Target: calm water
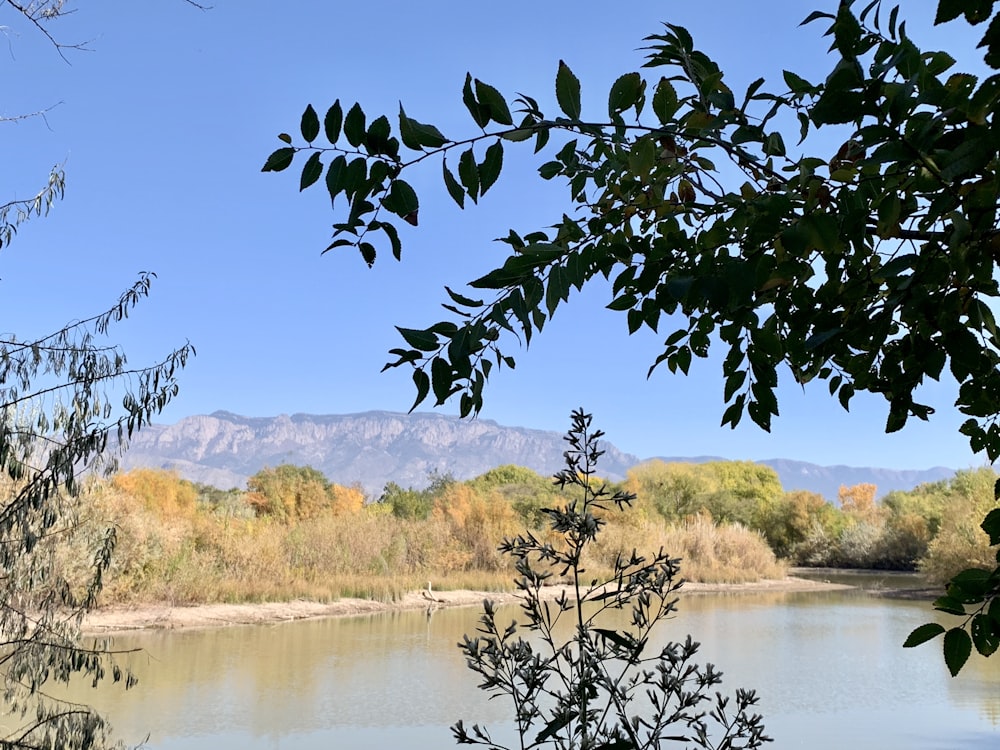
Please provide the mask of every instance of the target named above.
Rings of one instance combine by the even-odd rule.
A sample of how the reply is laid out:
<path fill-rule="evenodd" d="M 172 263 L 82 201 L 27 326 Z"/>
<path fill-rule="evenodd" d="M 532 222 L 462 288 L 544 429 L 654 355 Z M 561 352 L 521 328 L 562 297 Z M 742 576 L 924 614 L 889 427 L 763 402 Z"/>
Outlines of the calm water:
<path fill-rule="evenodd" d="M 510 707 L 482 698 L 455 645 L 463 633 L 473 631 L 478 612 L 472 609 L 393 614 L 202 631 L 144 634 L 116 639 L 116 647 L 141 647 L 145 652 L 133 661 L 142 683 L 134 691 L 85 691 L 76 696 L 103 706 L 126 741 L 135 742 L 150 734 L 149 747 L 167 750 L 206 748 L 435 748 L 455 746 L 447 727 L 458 719 L 502 728 Z M 936 645 L 905 651 L 899 646 L 912 628 L 928 619 L 927 603 L 878 599 L 856 591 L 801 594 L 690 595 L 682 598 L 680 616 L 665 625 L 661 637 L 681 639 L 690 631 L 703 643 L 702 656 L 723 670 L 728 693 L 741 686 L 757 688 L 773 748 L 938 749 L 1000 747 L 1000 656 L 987 661 L 975 655 L 958 679 L 949 678 Z"/>

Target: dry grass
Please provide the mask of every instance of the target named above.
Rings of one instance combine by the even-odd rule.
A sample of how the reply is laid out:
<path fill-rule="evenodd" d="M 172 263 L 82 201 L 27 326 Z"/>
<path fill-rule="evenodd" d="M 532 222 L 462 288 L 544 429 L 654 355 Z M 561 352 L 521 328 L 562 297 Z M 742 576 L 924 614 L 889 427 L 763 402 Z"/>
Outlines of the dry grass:
<path fill-rule="evenodd" d="M 84 569 L 95 542 L 109 525 L 117 530 L 118 542 L 101 602 L 137 604 L 167 601 L 175 604 L 274 601 L 302 598 L 324 602 L 349 596 L 390 602 L 432 581 L 436 590 L 463 589 L 500 591 L 513 589 L 514 570 L 510 560 L 496 553 L 502 538 L 524 530 L 515 512 L 498 492 L 485 496 L 467 492 L 463 484 L 445 497 L 426 520 L 400 519 L 374 505 L 352 514 L 322 515 L 289 524 L 270 517 L 239 517 L 193 508 L 165 513 L 116 483 L 98 482 L 89 487 L 80 500 L 88 521 L 60 554 L 66 569 Z M 618 552 L 665 550 L 682 559 L 685 579 L 711 582 L 741 582 L 784 576 L 784 568 L 778 564 L 760 535 L 738 526 L 716 526 L 703 517 L 670 527 L 657 516 L 634 512 L 614 517 L 601 536 L 589 564 L 592 572 L 609 571 Z"/>
<path fill-rule="evenodd" d="M 627 555 L 634 549 L 648 555 L 663 548 L 671 557 L 682 558 L 682 572 L 685 579 L 704 583 L 743 583 L 766 579 L 779 579 L 787 576 L 787 567 L 777 559 L 761 534 L 737 524 L 716 525 L 705 516 L 697 516 L 678 524 L 672 524 L 640 518 L 629 524 L 609 524 L 595 547 L 592 569 L 604 572 L 613 566 L 616 555 Z"/>

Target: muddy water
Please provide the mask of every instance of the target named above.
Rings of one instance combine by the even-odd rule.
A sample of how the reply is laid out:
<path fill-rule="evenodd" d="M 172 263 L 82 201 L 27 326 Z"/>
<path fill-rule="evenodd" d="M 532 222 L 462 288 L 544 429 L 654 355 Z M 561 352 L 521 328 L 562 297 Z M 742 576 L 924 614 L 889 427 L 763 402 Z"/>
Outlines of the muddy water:
<path fill-rule="evenodd" d="M 200 631 L 155 632 L 116 638 L 115 646 L 143 649 L 131 660 L 142 682 L 132 691 L 84 690 L 77 697 L 103 706 L 125 740 L 135 742 L 149 735 L 149 747 L 167 750 L 206 748 L 440 748 L 454 745 L 447 727 L 458 719 L 499 727 L 502 734 L 510 706 L 484 699 L 455 646 L 463 633 L 474 631 L 478 612 L 472 609 L 401 613 Z M 703 656 L 724 671 L 726 688 L 756 687 L 774 748 L 935 749 L 1000 748 L 1000 655 L 988 661 L 975 656 L 957 680 L 949 677 L 935 645 L 904 651 L 900 646 L 908 632 L 928 618 L 928 604 L 872 597 L 862 591 L 692 595 L 682 598 L 680 616 L 664 625 L 660 637 L 680 639 L 690 632 L 703 643 Z"/>

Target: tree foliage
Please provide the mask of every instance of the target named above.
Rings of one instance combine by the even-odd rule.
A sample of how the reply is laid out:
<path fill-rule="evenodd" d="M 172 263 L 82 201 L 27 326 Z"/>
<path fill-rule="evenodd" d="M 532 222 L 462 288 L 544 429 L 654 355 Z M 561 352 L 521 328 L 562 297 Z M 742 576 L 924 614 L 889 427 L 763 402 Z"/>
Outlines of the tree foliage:
<path fill-rule="evenodd" d="M 47 685 L 82 675 L 96 682 L 107 676 L 132 682 L 118 667 L 108 663 L 106 644 L 83 645 L 80 636 L 81 617 L 95 604 L 115 541 L 115 529 L 109 529 L 93 554 L 89 581 L 82 591 L 71 585 L 52 562 L 54 550 L 49 541 L 78 523 L 78 508 L 71 500 L 79 492 L 79 474 L 98 469 L 114 452 L 126 448 L 129 437 L 166 406 L 177 393 L 176 374 L 195 350 L 187 344 L 152 366 L 131 367 L 120 348 L 102 341 L 148 291 L 151 278 L 145 275 L 108 312 L 69 325 L 50 335 L 22 340 L 11 336 L 0 336 L 0 471 L 7 479 L 0 505 L 0 565 L 6 573 L 0 583 L 0 647 L 4 654 L 0 670 L 7 721 L 0 738 L 5 747 L 88 747 L 105 743 L 105 725 L 100 716 L 84 706 L 62 703 L 47 696 Z"/>
<path fill-rule="evenodd" d="M 777 87 L 758 78 L 743 92 L 732 91 L 722 71 L 683 28 L 669 23 L 646 39 L 646 72 L 624 72 L 608 90 L 606 114 L 585 117 L 583 85 L 565 61 L 555 74 L 556 112 L 529 94 L 512 99 L 468 73 L 461 97 L 476 127 L 453 138 L 399 110 L 395 132 L 388 116 L 368 117 L 359 104 L 333 103 L 322 120 L 311 104 L 301 116 L 299 142 L 286 132 L 262 169 L 281 172 L 303 158 L 299 189 L 323 181 L 332 200 L 343 195 L 348 211 L 338 217 L 329 249 L 355 246 L 370 266 L 382 245 L 401 255 L 400 221 L 416 225 L 420 199 L 406 177 L 431 161 L 439 162 L 446 191 L 460 207 L 483 198 L 502 172 L 504 150 L 522 145 L 544 154 L 538 176 L 566 184 L 574 208 L 546 228 L 507 232 L 509 255 L 503 264 L 470 283 L 474 297 L 446 288 L 449 317 L 426 328 L 398 328 L 404 341 L 386 367 L 411 366 L 418 405 L 430 396 L 437 405 L 457 397 L 462 415 L 478 412 L 492 367 L 513 367 L 511 341 L 529 343 L 574 292 L 599 276 L 613 281 L 609 308 L 624 313 L 629 333 L 645 327 L 664 336 L 663 350 L 650 366 L 687 373 L 693 357 L 706 357 L 713 345 L 724 347 L 725 407 L 721 424 L 735 427 L 745 415 L 766 431 L 779 410 L 775 389 L 784 364 L 798 384 L 821 380 L 846 409 L 859 390 L 882 395 L 887 403 L 886 432 L 900 430 L 912 416 L 926 421 L 934 410 L 920 401 L 919 387 L 948 369 L 958 384 L 957 409 L 968 417 L 961 428 L 974 451 L 1000 458 L 1000 343 L 993 308 L 1000 293 L 996 277 L 1000 240 L 997 228 L 1000 76 L 958 72 L 948 51 L 922 51 L 908 35 L 898 7 L 843 0 L 833 10 L 811 12 L 803 24 L 821 24 L 834 62 L 826 79 L 812 82 L 788 69 Z M 1000 26 L 991 0 L 939 0 L 935 22 L 986 25 L 982 43 L 987 67 L 1000 68 Z M 844 135 L 835 148 L 811 148 L 817 130 Z M 992 600 L 1000 575 L 997 568 L 984 595 Z M 1000 542 L 1000 510 L 992 527 Z M 990 626 L 1000 635 L 1000 613 Z"/>
<path fill-rule="evenodd" d="M 288 523 L 325 514 L 337 515 L 360 511 L 364 503 L 364 493 L 356 487 L 346 487 L 331 483 L 323 473 L 311 467 L 283 464 L 273 468 L 265 468 L 249 478 L 247 500 L 259 515 L 273 516 Z"/>
<path fill-rule="evenodd" d="M 86 706 L 51 697 L 51 685 L 84 678 L 96 684 L 106 678 L 132 685 L 135 679 L 115 664 L 106 641 L 84 642 L 80 629 L 83 615 L 96 603 L 117 537 L 114 527 L 106 530 L 90 553 L 89 571 L 82 583 L 59 565 L 57 539 L 70 536 L 81 520 L 79 476 L 114 465 L 114 456 L 127 447 L 129 439 L 177 395 L 177 375 L 195 349 L 187 343 L 153 364 L 133 366 L 110 337 L 116 327 L 148 293 L 155 274 L 144 272 L 116 303 L 97 315 L 76 320 L 50 333 L 39 335 L 0 334 L 0 565 L 4 573 L 0 582 L 0 669 L 4 721 L 0 733 L 0 745 L 6 748 L 87 748 L 109 745 L 108 729 L 102 717 Z M 0 204 L 0 248 L 7 249 L 26 220 L 46 215 L 64 192 L 64 173 L 59 165 L 51 169 L 46 184 L 29 199 L 14 199 Z M 0 7 L 42 35 L 60 53 L 83 45 L 61 43 L 50 33 L 50 24 L 66 14 L 65 0 L 3 1 Z M 0 117 L 0 125 L 46 115 L 44 111 Z M 17 186 L 7 185 L 12 194 L 18 194 Z"/>

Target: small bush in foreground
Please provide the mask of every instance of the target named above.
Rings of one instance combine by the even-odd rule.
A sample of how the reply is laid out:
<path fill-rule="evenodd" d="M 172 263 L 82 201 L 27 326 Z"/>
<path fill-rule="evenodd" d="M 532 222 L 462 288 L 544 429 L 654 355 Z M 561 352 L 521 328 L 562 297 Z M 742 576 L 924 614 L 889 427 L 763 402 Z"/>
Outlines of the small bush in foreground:
<path fill-rule="evenodd" d="M 626 507 L 634 497 L 621 491 L 613 494 L 594 480 L 600 431 L 590 431 L 591 417 L 577 410 L 567 439 L 566 468 L 555 477 L 559 486 L 579 489 L 579 499 L 545 511 L 559 542 L 543 543 L 530 533 L 504 542 L 500 551 L 514 558 L 530 640 L 519 635 L 520 625 L 499 626 L 493 603 L 485 602 L 477 637 L 466 636 L 460 646 L 470 669 L 483 678 L 479 686 L 493 697 L 506 696 L 512 700 L 520 747 L 650 749 L 677 742 L 700 748 L 760 748 L 767 740 L 760 715 L 749 713 L 757 701 L 754 691 L 738 690 L 734 701 L 716 691 L 722 676 L 711 664 L 700 666 L 693 661 L 700 646 L 688 636 L 684 643 L 668 643 L 657 654 L 646 654 L 653 628 L 676 610 L 679 562 L 661 551 L 647 558 L 634 553 L 616 559 L 611 577 L 584 583 L 582 558 L 601 532 L 612 506 Z M 503 748 L 484 727 L 457 722 L 452 729 L 458 743 Z M 571 577 L 572 595 L 563 594 L 553 606 L 540 600 L 540 591 L 554 570 Z M 630 608 L 632 625 L 620 631 L 598 626 L 606 611 Z M 568 639 L 557 634 L 562 621 L 574 626 Z"/>

